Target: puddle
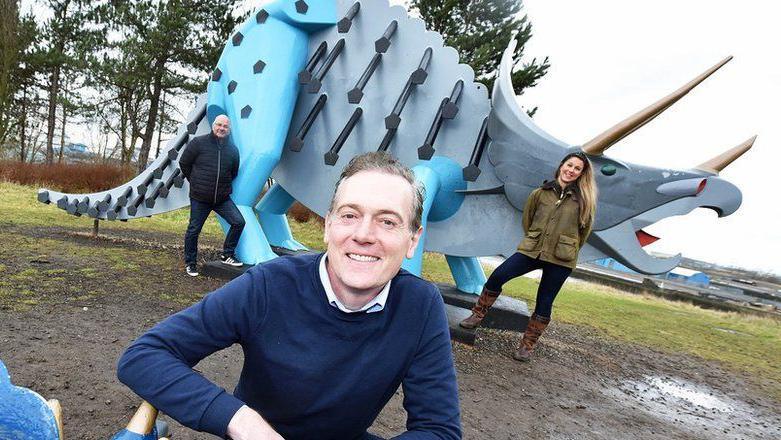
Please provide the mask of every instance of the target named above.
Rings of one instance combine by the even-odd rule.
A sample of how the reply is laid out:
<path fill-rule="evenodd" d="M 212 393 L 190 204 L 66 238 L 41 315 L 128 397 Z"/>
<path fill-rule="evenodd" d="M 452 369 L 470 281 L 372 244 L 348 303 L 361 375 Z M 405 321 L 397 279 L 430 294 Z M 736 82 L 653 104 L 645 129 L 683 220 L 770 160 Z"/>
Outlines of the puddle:
<path fill-rule="evenodd" d="M 646 376 L 642 379 L 627 381 L 618 387 L 605 392 L 628 410 L 639 410 L 680 430 L 696 436 L 711 437 L 715 435 L 720 438 L 781 438 L 781 423 L 777 418 L 759 415 L 750 405 L 745 402 L 726 395 L 710 387 L 676 378 L 655 376 Z"/>
<path fill-rule="evenodd" d="M 719 327 L 713 327 L 715 330 L 723 332 L 738 335 L 749 336 L 751 336 L 747 334 L 739 331 L 727 328 Z"/>

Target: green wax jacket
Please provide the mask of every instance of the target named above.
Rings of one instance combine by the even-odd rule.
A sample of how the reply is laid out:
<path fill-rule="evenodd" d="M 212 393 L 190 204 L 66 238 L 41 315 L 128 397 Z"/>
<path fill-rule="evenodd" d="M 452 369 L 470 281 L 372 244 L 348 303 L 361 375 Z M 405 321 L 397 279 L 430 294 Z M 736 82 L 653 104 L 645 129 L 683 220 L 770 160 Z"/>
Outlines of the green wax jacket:
<path fill-rule="evenodd" d="M 576 265 L 578 253 L 591 231 L 591 224 L 581 227 L 578 220 L 580 210 L 578 202 L 579 192 L 576 186 L 571 185 L 562 190 L 556 181 L 544 183 L 541 187 L 534 190 L 527 200 L 523 214 L 523 225 L 525 236 L 517 250 L 527 256 L 574 269 Z"/>

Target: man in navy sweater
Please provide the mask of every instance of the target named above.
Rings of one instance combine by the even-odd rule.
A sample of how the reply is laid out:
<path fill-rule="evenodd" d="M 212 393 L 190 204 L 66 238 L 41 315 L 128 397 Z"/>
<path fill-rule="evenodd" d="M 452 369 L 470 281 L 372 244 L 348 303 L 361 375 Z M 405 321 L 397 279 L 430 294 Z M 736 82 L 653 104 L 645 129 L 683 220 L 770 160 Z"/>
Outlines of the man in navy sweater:
<path fill-rule="evenodd" d="M 447 321 L 441 296 L 434 285 L 400 269 L 403 259 L 413 257 L 421 232 L 422 194 L 411 171 L 385 153 L 370 153 L 355 157 L 341 173 L 325 223 L 326 254 L 279 258 L 255 267 L 189 308 L 164 320 L 134 342 L 120 358 L 118 378 L 148 402 L 190 428 L 234 439 L 377 439 L 366 431 L 401 384 L 407 413 L 407 431 L 396 437 L 402 439 L 460 439 L 461 433 L 457 389 Z M 232 395 L 191 369 L 201 358 L 235 343 L 242 345 L 245 365 Z"/>
<path fill-rule="evenodd" d="M 209 214 L 212 210 L 222 217 L 230 226 L 225 238 L 221 260 L 225 264 L 237 267 L 243 264 L 235 258 L 234 253 L 245 224 L 243 216 L 230 197 L 233 179 L 238 175 L 240 160 L 238 149 L 230 142 L 230 121 L 226 115 L 218 115 L 214 120 L 211 133 L 196 137 L 190 141 L 179 159 L 180 167 L 189 184 L 189 191 L 191 211 L 189 224 L 185 236 L 185 272 L 191 276 L 198 276 L 197 265 L 197 249 L 198 237 Z"/>

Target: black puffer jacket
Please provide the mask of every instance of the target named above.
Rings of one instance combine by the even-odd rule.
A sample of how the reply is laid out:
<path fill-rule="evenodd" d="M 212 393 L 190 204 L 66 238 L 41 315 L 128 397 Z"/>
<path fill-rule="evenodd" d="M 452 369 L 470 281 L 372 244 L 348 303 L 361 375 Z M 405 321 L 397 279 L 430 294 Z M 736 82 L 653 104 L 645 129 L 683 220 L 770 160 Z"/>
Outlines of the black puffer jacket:
<path fill-rule="evenodd" d="M 238 149 L 228 141 L 220 142 L 212 132 L 192 139 L 185 148 L 179 160 L 181 171 L 188 180 L 190 185 L 190 197 L 197 200 L 215 204 L 226 200 L 232 192 L 232 181 L 238 173 L 240 161 Z"/>

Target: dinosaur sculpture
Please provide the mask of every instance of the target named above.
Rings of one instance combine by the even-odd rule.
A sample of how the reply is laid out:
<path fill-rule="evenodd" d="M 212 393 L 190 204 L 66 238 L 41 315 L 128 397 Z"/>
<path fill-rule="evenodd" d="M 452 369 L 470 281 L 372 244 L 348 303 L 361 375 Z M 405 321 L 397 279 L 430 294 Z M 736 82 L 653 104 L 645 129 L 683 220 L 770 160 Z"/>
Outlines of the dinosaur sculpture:
<path fill-rule="evenodd" d="M 752 146 L 753 139 L 690 170 L 657 169 L 618 161 L 603 155 L 606 149 L 659 114 L 730 59 L 724 60 L 679 90 L 581 146 L 569 145 L 540 130 L 517 104 L 510 79 L 514 41 L 505 51 L 490 100 L 485 86 L 475 81 L 471 67 L 458 63 L 458 53 L 400 6 L 389 7 L 386 0 L 279 0 L 256 11 L 230 38 L 211 76 L 207 94 L 202 96 L 163 154 L 136 178 L 117 188 L 93 194 L 67 194 L 41 189 L 37 198 L 44 203 L 54 202 L 70 214 L 113 220 L 146 217 L 189 205 L 188 189 L 176 161 L 190 136 L 207 133 L 215 116 L 226 113 L 232 121 L 231 137 L 241 153 L 241 169 L 234 183 L 233 197 L 247 223 L 236 251 L 243 263 L 256 264 L 276 257 L 270 246 L 304 249 L 292 236 L 284 213 L 296 199 L 321 216 L 327 212 L 330 195 L 340 171 L 352 156 L 377 149 L 388 151 L 413 169 L 426 190 L 423 243 L 403 267 L 419 275 L 423 250 L 445 253 L 459 291 L 478 293 L 486 278 L 475 256 L 510 254 L 522 238 L 521 212 L 528 193 L 553 174 L 559 160 L 568 151 L 579 148 L 589 154 L 595 166 L 600 194 L 594 231 L 580 255 L 581 262 L 609 256 L 642 273 L 661 273 L 676 267 L 681 257 L 655 258 L 641 248 L 656 239 L 641 229 L 665 217 L 684 214 L 698 207 L 712 208 L 722 217 L 737 211 L 742 197 L 738 187 L 718 177 L 718 171 Z M 277 182 L 256 202 L 268 177 Z"/>

